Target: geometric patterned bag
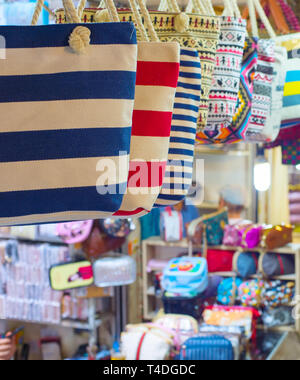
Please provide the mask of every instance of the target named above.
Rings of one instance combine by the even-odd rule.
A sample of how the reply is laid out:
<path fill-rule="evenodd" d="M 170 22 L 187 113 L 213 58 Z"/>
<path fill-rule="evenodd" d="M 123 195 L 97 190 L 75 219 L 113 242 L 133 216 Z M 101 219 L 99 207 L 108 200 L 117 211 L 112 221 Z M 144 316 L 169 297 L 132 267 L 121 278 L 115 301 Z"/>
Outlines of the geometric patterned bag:
<path fill-rule="evenodd" d="M 79 24 L 79 17 L 72 17 L 73 24 L 37 26 L 0 26 L 0 33 L 6 40 L 6 59 L 0 59 L 1 85 L 0 106 L 2 111 L 0 140 L 1 184 L 0 225 L 7 225 L 90 219 L 112 214 L 120 207 L 128 173 L 126 166 L 130 150 L 130 142 L 136 75 L 137 51 L 135 29 L 132 23 L 117 23 L 90 25 Z M 95 187 L 101 174 L 97 169 L 98 164 L 108 160 L 119 168 L 124 162 L 123 169 Z M 37 22 L 42 3 L 38 2 L 32 24 Z M 73 3 L 69 0 L 64 2 L 73 13 L 77 16 Z M 79 54 L 81 48 L 87 49 L 85 54 Z"/>
<path fill-rule="evenodd" d="M 210 91 L 209 108 L 207 124 L 203 131 L 198 134 L 197 141 L 203 144 L 222 143 L 226 142 L 231 132 L 230 128 L 236 108 L 241 76 L 241 67 L 245 42 L 246 32 L 246 21 L 241 18 L 240 13 L 235 17 L 236 13 L 233 7 L 228 7 L 228 2 L 225 1 L 225 7 L 224 16 L 220 17 L 221 27 L 221 32 L 216 55 L 216 63 L 214 71 L 212 86 Z"/>
<path fill-rule="evenodd" d="M 254 80 L 254 89 L 250 123 L 246 132 L 246 142 L 262 142 L 264 138 L 263 135 L 265 129 L 271 118 L 272 96 L 272 89 L 274 77 L 275 59 L 275 40 L 263 40 L 261 38 L 258 42 L 258 65 Z M 253 34 L 258 37 L 257 24 L 257 20 L 255 14 L 255 8 L 256 8 L 267 29 L 272 36 L 276 35 L 271 26 L 258 0 L 251 0 L 249 3 L 249 7 Z"/>

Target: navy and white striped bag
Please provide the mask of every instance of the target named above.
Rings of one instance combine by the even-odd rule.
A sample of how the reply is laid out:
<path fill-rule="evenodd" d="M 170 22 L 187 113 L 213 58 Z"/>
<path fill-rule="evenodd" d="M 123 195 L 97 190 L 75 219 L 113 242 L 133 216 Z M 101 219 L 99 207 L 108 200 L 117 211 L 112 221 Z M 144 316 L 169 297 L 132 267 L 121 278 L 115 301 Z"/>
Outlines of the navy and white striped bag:
<path fill-rule="evenodd" d="M 192 183 L 195 141 L 197 124 L 197 118 L 199 110 L 201 91 L 201 65 L 198 53 L 195 49 L 186 48 L 181 50 L 180 71 L 176 93 L 173 113 L 168 161 L 163 185 L 155 206 L 160 207 L 171 206 L 177 204 L 185 198 Z"/>
<path fill-rule="evenodd" d="M 110 215 L 120 208 L 127 183 L 133 106 L 134 102 L 137 58 L 136 32 L 133 23 L 73 24 L 42 26 L 0 26 L 0 34 L 6 43 L 6 59 L 0 59 L 0 108 L 1 116 L 0 149 L 0 225 L 30 224 L 58 221 L 93 219 Z M 86 43 L 85 55 L 75 49 L 82 49 Z"/>

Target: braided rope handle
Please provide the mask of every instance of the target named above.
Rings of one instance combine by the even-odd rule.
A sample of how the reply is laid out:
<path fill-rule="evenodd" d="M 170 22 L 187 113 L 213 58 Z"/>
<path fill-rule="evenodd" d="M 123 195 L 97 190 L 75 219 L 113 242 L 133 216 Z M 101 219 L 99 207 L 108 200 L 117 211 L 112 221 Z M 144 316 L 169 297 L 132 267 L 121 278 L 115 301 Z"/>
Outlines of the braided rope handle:
<path fill-rule="evenodd" d="M 249 2 L 253 4 L 254 10 L 254 11 L 253 10 L 249 13 L 251 18 L 251 12 L 253 12 L 254 12 L 254 18 L 253 17 L 253 13 L 252 16 L 251 23 L 253 28 L 254 22 L 256 26 L 254 30 L 256 34 L 255 37 L 259 37 L 259 33 L 258 29 L 256 16 L 255 12 L 255 7 L 257 11 L 261 20 L 265 26 L 268 33 L 271 38 L 276 38 L 277 36 L 269 20 L 266 15 L 264 10 L 259 0 L 248 0 Z"/>
<path fill-rule="evenodd" d="M 157 42 L 161 42 L 160 41 L 153 25 L 152 22 L 150 15 L 148 11 L 144 0 L 137 0 L 137 2 L 140 8 L 141 14 L 143 15 L 147 29 L 151 39 L 151 41 Z"/>
<path fill-rule="evenodd" d="M 80 23 L 80 18 L 79 18 L 76 10 L 72 0 L 63 0 L 63 4 L 67 15 L 71 23 Z M 38 0 L 32 17 L 31 25 L 37 25 L 38 20 L 44 5 L 45 0 Z"/>
<path fill-rule="evenodd" d="M 87 0 L 80 0 L 79 5 L 78 3 L 77 11 L 78 15 L 80 18 L 81 20 L 83 12 L 86 5 Z"/>

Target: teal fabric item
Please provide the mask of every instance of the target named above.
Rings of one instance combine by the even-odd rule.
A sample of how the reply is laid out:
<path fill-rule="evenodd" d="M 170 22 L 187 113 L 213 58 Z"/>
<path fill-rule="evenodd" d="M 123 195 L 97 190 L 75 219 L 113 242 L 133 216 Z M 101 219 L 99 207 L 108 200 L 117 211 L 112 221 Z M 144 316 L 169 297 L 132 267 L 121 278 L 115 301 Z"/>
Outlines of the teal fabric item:
<path fill-rule="evenodd" d="M 233 293 L 233 288 L 234 280 L 236 283 L 236 293 L 235 295 L 237 299 L 238 295 L 238 289 L 243 282 L 240 278 L 235 278 L 237 279 L 232 278 L 228 278 L 221 282 L 221 283 L 218 288 L 218 294 L 217 299 L 218 303 L 219 303 L 226 306 L 231 304 Z"/>
<path fill-rule="evenodd" d="M 140 218 L 141 226 L 141 240 L 145 240 L 152 237 L 160 236 L 160 209 L 153 209 L 150 213 Z"/>

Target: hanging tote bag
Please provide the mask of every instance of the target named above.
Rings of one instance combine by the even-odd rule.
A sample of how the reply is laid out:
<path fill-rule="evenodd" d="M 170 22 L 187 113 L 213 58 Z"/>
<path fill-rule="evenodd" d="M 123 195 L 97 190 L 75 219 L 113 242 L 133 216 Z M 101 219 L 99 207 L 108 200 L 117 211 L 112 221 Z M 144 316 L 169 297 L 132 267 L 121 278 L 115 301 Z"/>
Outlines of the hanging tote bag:
<path fill-rule="evenodd" d="M 171 206 L 180 202 L 185 198 L 192 183 L 193 175 L 193 165 L 195 141 L 197 125 L 197 120 L 201 94 L 201 65 L 198 53 L 195 49 L 182 48 L 180 58 L 180 70 L 179 79 L 176 92 L 172 121 L 170 143 L 167 165 L 163 185 L 155 205 L 157 207 Z"/>
<path fill-rule="evenodd" d="M 1 164 L 0 168 L 1 186 L 0 225 L 6 225 L 89 219 L 110 215 L 119 209 L 122 201 L 128 173 L 126 168 L 130 149 L 130 142 L 136 75 L 137 50 L 134 24 L 128 23 L 117 23 L 87 26 L 80 24 L 73 3 L 66 0 L 73 24 L 42 26 L 0 26 L 0 33 L 6 41 L 6 59 L 0 60 L 1 83 L 2 91 L 0 102 L 3 117 L 1 123 Z M 113 173 L 103 181 L 103 165 L 108 162 L 120 172 Z M 34 25 L 37 21 L 44 0 L 39 0 L 33 19 Z"/>
<path fill-rule="evenodd" d="M 139 0 L 139 5 L 141 10 L 152 41 L 148 42 L 148 37 L 135 1 L 130 0 L 131 17 L 137 24 L 139 32 L 138 55 L 136 90 L 133 115 L 129 172 L 127 189 L 120 208 L 114 215 L 119 217 L 138 216 L 143 215 L 151 210 L 160 192 L 163 182 L 167 161 L 170 139 L 172 115 L 179 72 L 180 50 L 178 43 L 174 42 L 160 43 L 157 36 L 144 3 Z M 59 21 L 65 21 L 61 17 Z M 85 7 L 84 2 L 80 5 Z"/>
<path fill-rule="evenodd" d="M 221 26 L 221 32 L 216 55 L 216 63 L 214 71 L 212 85 L 209 96 L 209 107 L 207 124 L 203 131 L 198 134 L 197 139 L 202 144 L 222 143 L 226 142 L 231 134 L 231 126 L 237 105 L 241 74 L 241 68 L 246 35 L 246 21 L 242 19 L 237 6 L 237 15 L 229 0 L 225 0 L 225 8 L 224 15 L 220 18 Z"/>
<path fill-rule="evenodd" d="M 207 118 L 209 94 L 212 82 L 213 73 L 215 64 L 215 56 L 220 33 L 220 25 L 219 18 L 215 16 L 206 16 L 204 10 L 202 14 L 188 14 L 180 11 L 179 7 L 174 10 L 174 2 L 171 3 L 161 11 L 149 11 L 151 19 L 158 36 L 161 41 L 166 42 L 179 42 L 182 48 L 191 48 L 196 49 L 199 53 L 202 69 L 202 79 L 201 100 L 198 119 L 198 130 L 202 130 L 205 127 Z M 85 9 L 82 14 L 82 22 L 92 22 L 99 21 L 104 17 L 100 9 Z M 118 11 L 121 21 L 132 21 L 132 12 L 120 8 Z M 64 12 L 60 10 L 56 12 L 57 21 L 62 23 L 65 18 Z M 198 0 L 192 0 L 193 2 Z"/>
<path fill-rule="evenodd" d="M 258 42 L 258 65 L 254 81 L 254 90 L 250 123 L 246 132 L 246 142 L 259 142 L 266 141 L 265 136 L 265 130 L 271 118 L 272 102 L 272 88 L 274 79 L 275 57 L 275 41 L 270 39 L 266 40 L 260 39 Z M 276 35 L 264 12 L 259 0 L 248 0 L 253 35 L 258 38 L 258 30 L 255 9 L 257 10 L 261 19 L 265 25 L 271 38 L 274 38 Z"/>
<path fill-rule="evenodd" d="M 276 42 L 288 51 L 288 61 L 286 66 L 287 70 L 286 80 L 284 88 L 284 94 L 282 114 L 282 120 L 281 129 L 287 129 L 297 127 L 300 123 L 300 33 L 296 34 L 277 37 Z"/>

